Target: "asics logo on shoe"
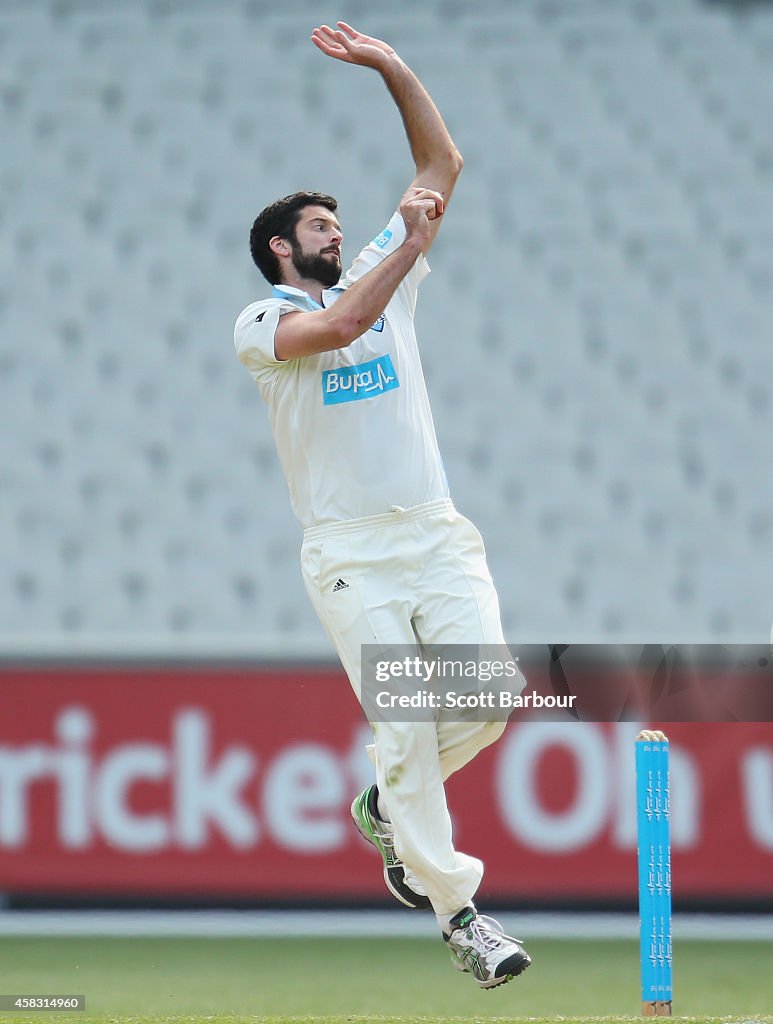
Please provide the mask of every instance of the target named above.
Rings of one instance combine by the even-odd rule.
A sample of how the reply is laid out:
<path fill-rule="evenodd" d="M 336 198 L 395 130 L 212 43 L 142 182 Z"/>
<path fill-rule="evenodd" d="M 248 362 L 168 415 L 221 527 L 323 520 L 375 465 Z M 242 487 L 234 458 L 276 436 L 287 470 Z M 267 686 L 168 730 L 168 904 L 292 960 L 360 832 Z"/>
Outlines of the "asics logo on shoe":
<path fill-rule="evenodd" d="M 388 391 L 398 388 L 400 384 L 390 356 L 386 354 L 360 364 L 322 371 L 322 385 L 323 401 L 325 405 L 339 404 L 376 397 Z"/>
<path fill-rule="evenodd" d="M 472 973 L 474 977 L 480 981 L 484 981 L 488 979 L 488 973 L 481 962 L 480 956 L 476 953 L 468 950 L 463 953 L 461 958 L 466 965 L 468 970 Z"/>

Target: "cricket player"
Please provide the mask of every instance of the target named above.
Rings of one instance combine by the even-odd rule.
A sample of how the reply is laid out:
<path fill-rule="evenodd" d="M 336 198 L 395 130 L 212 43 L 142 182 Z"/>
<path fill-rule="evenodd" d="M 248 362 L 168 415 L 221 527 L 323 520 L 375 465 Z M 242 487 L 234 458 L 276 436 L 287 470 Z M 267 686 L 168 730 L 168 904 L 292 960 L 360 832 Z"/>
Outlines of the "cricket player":
<path fill-rule="evenodd" d="M 414 74 L 389 45 L 340 22 L 315 28 L 310 39 L 328 57 L 378 71 L 401 113 L 416 173 L 392 218 L 342 276 L 342 231 L 335 198 L 315 192 L 296 193 L 272 203 L 255 219 L 250 238 L 252 258 L 273 288 L 272 297 L 249 304 L 236 321 L 234 346 L 264 398 L 295 513 L 304 530 L 301 560 L 306 589 L 357 694 L 361 699 L 361 645 L 504 644 L 498 604 L 479 531 L 453 507 L 438 447 L 412 320 L 419 286 L 429 271 L 425 256 L 433 242 L 463 162 L 433 102 Z M 443 782 L 504 732 L 504 722 L 431 721 L 375 723 L 372 754 L 378 782 L 356 797 L 351 810 L 356 828 L 381 853 L 385 882 L 394 896 L 410 908 L 433 909 L 455 967 L 470 972 L 480 987 L 494 987 L 521 973 L 532 962 L 518 940 L 505 935 L 496 921 L 478 914 L 473 898 L 483 875 L 482 861 L 455 850 Z"/>

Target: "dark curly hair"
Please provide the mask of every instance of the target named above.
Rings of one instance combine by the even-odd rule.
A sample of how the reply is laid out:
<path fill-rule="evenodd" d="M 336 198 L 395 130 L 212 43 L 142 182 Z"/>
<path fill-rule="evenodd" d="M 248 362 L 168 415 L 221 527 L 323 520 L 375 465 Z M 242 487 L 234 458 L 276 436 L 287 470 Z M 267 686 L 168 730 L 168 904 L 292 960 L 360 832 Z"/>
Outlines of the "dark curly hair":
<path fill-rule="evenodd" d="M 338 205 L 335 198 L 318 192 L 302 191 L 287 196 L 272 203 L 259 214 L 253 223 L 250 234 L 250 249 L 253 261 L 270 284 L 280 283 L 280 266 L 278 258 L 271 250 L 268 243 L 272 237 L 277 236 L 295 241 L 295 227 L 304 208 L 310 205 L 320 205 L 335 213 Z"/>

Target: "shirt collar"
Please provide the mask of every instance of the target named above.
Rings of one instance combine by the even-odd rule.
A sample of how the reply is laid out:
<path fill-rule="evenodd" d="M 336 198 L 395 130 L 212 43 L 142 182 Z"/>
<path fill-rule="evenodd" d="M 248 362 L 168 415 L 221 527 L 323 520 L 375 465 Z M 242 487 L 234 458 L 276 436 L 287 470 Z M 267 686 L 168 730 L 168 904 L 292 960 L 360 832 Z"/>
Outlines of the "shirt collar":
<path fill-rule="evenodd" d="M 304 304 L 309 310 L 318 310 L 324 308 L 303 290 L 287 285 L 282 284 L 272 286 L 272 294 L 274 298 L 287 299 Z M 331 291 L 338 291 L 342 290 L 338 285 L 330 289 L 326 289 L 323 293 Z"/>

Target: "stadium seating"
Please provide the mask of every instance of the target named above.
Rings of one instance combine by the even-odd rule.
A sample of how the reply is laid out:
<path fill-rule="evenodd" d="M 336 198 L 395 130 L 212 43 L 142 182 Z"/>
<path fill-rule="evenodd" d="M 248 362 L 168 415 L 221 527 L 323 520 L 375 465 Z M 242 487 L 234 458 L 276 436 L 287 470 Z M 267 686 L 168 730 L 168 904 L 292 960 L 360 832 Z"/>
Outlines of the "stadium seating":
<path fill-rule="evenodd" d="M 773 8 L 679 0 L 563 0 L 394 2 L 371 16 L 367 5 L 341 0 L 341 16 L 393 41 L 435 96 L 467 161 L 419 305 L 418 326 L 440 442 L 456 503 L 483 531 L 511 641 L 765 641 L 773 614 L 773 305 Z M 304 593 L 298 562 L 299 539 L 259 395 L 233 353 L 231 327 L 241 308 L 266 290 L 250 261 L 246 238 L 255 213 L 275 197 L 308 186 L 338 195 L 348 257 L 383 227 L 412 173 L 399 118 L 376 75 L 325 60 L 307 40 L 320 8 L 316 3 L 6 0 L 0 5 L 0 97 L 4 139 L 0 178 L 0 395 L 4 441 L 0 458 L 0 645 L 112 638 L 138 650 L 152 638 L 181 651 L 202 636 L 224 654 L 238 641 L 257 653 L 331 652 Z"/>

